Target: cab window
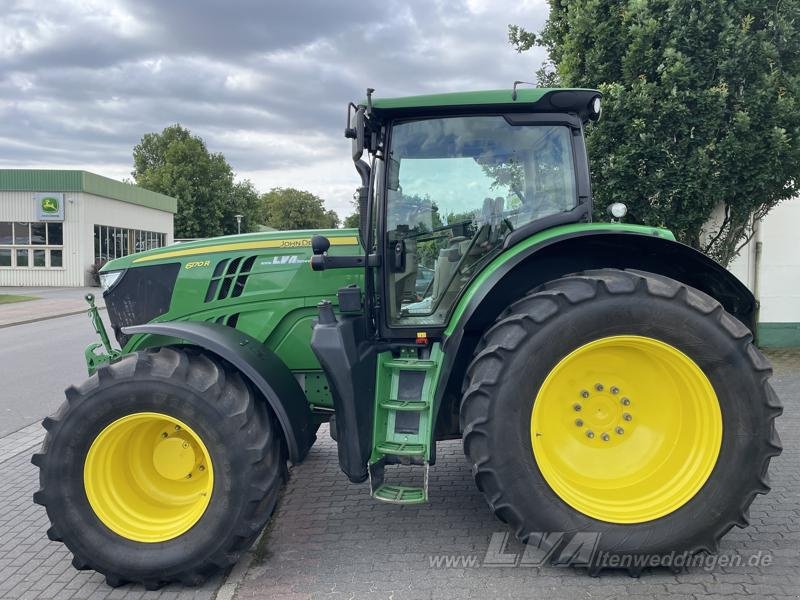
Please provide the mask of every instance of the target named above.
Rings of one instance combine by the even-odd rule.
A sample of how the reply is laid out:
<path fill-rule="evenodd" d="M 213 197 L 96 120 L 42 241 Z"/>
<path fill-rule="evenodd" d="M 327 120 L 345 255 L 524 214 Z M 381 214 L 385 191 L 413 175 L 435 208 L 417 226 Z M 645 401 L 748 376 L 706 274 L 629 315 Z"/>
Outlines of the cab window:
<path fill-rule="evenodd" d="M 469 280 L 500 251 L 504 239 L 510 232 L 540 218 L 575 208 L 577 200 L 570 128 L 562 125 L 512 125 L 501 116 L 475 116 L 416 120 L 394 124 L 391 135 L 391 148 L 386 161 L 386 217 L 388 247 L 395 248 L 399 244 L 405 260 L 388 267 L 389 316 L 391 326 L 433 326 L 443 324 L 450 309 Z"/>

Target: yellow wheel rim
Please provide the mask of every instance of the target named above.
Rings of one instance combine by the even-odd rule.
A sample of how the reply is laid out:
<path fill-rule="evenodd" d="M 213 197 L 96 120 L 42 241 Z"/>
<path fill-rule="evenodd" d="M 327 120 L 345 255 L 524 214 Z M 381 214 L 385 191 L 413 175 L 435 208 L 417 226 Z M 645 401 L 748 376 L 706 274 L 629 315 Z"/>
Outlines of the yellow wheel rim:
<path fill-rule="evenodd" d="M 599 520 L 615 523 L 640 523 L 668 515 L 688 502 L 703 486 L 716 464 L 722 439 L 722 418 L 717 396 L 707 377 L 694 361 L 673 346 L 652 338 L 637 336 L 611 336 L 587 343 L 563 358 L 547 376 L 535 399 L 531 420 L 531 435 L 534 458 L 545 480 L 558 496 L 577 511 Z"/>
<path fill-rule="evenodd" d="M 182 421 L 164 414 L 143 411 L 120 418 L 103 429 L 93 442 L 87 455 L 84 467 L 84 482 L 87 498 L 93 510 L 104 525 L 124 538 L 140 542 L 162 542 L 179 536 L 191 528 L 202 516 L 210 501 L 213 487 L 213 466 L 207 449 L 198 435 Z"/>

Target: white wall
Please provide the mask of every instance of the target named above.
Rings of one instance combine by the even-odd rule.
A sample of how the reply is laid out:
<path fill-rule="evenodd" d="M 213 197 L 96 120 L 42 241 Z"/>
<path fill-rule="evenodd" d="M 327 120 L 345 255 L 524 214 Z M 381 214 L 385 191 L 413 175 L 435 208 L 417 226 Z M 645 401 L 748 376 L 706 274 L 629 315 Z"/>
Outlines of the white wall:
<path fill-rule="evenodd" d="M 758 234 L 741 252 L 731 265 L 730 270 L 752 290 L 757 281 L 757 292 L 761 305 L 759 321 L 763 323 L 800 323 L 800 197 L 782 203 L 770 212 L 760 223 Z M 756 274 L 756 249 L 759 241 L 761 249 L 758 272 Z"/>
<path fill-rule="evenodd" d="M 63 225 L 63 268 L 18 268 L 0 267 L 0 286 L 84 286 L 84 278 L 81 272 L 81 259 L 78 242 L 80 235 L 79 193 L 64 193 L 65 219 Z M 28 222 L 37 220 L 34 192 L 20 192 L 0 191 L 0 221 Z M 45 192 L 55 190 L 40 190 Z"/>
<path fill-rule="evenodd" d="M 85 193 L 65 193 L 64 250 L 63 269 L 41 268 L 12 268 L 0 267 L 0 286 L 87 286 L 87 271 L 94 261 L 94 224 L 152 231 L 166 234 L 165 244 L 173 242 L 173 214 L 171 213 Z M 36 221 L 36 214 L 32 192 L 16 192 L 0 191 L 0 221 Z"/>

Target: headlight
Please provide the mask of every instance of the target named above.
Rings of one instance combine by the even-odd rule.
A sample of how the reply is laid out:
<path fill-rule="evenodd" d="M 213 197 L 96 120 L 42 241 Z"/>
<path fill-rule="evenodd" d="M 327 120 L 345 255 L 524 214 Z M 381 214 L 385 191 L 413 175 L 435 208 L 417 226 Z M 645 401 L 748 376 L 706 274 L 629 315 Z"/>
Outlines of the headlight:
<path fill-rule="evenodd" d="M 106 292 L 112 288 L 126 271 L 123 270 L 116 271 L 102 272 L 99 274 L 101 286 L 104 292 Z"/>

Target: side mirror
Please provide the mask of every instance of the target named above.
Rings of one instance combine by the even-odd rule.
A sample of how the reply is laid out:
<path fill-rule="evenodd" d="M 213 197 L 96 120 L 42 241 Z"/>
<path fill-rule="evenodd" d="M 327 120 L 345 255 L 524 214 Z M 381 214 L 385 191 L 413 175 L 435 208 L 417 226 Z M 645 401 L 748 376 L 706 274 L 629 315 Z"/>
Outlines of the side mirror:
<path fill-rule="evenodd" d="M 352 157 L 354 161 L 359 160 L 363 154 L 365 147 L 366 123 L 365 110 L 365 106 L 358 106 L 350 122 L 350 126 L 346 132 L 346 136 L 352 138 Z"/>

